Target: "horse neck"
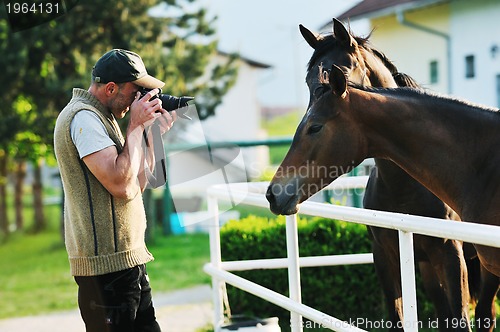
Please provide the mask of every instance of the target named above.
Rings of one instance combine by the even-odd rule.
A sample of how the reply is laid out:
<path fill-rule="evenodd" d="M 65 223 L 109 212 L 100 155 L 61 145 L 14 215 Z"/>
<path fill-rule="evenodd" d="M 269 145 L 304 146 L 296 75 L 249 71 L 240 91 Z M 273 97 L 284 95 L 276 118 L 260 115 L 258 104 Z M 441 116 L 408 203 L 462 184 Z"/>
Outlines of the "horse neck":
<path fill-rule="evenodd" d="M 351 89 L 349 95 L 357 120 L 366 136 L 368 157 L 388 159 L 394 162 L 426 187 L 460 214 L 464 198 L 462 183 L 459 179 L 467 179 L 471 166 L 472 161 L 470 155 L 476 148 L 471 146 L 471 139 L 467 139 L 469 120 L 465 121 L 457 114 L 460 110 L 442 107 L 438 111 L 433 111 L 423 99 L 413 98 L 397 98 L 387 95 L 363 92 L 355 89 Z"/>
<path fill-rule="evenodd" d="M 369 49 L 362 47 L 364 48 L 360 48 L 360 54 L 362 55 L 366 69 L 366 73 L 372 87 L 394 88 L 398 86 L 397 85 L 393 77 L 393 73 L 391 71 L 382 60 L 381 58 L 374 54 Z M 364 82 L 355 82 L 361 84 Z"/>
<path fill-rule="evenodd" d="M 391 161 L 376 158 L 375 160 L 378 174 L 387 187 L 391 188 L 391 192 L 400 193 L 413 190 L 421 185 L 411 177 L 402 169 Z M 389 88 L 398 87 L 393 76 L 394 72 L 389 69 L 387 65 L 379 56 L 375 54 L 369 49 L 362 47 L 359 52 L 363 56 L 365 65 L 367 69 L 368 78 L 372 87 Z M 393 67 L 393 71 L 397 71 L 395 67 Z M 355 82 L 361 84 L 363 82 Z"/>
<path fill-rule="evenodd" d="M 421 192 L 422 185 L 408 174 L 406 171 L 393 162 L 387 159 L 375 158 L 375 163 L 377 167 L 377 173 L 378 180 L 383 182 L 385 187 L 392 193 L 392 200 L 406 200 L 407 196 L 411 196 L 417 192 Z"/>

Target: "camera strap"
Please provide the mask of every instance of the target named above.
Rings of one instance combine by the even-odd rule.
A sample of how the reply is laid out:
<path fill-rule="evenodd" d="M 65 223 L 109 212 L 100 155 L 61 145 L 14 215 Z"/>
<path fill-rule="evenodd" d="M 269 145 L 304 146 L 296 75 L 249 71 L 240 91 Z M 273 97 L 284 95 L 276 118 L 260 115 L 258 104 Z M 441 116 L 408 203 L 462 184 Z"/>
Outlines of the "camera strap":
<path fill-rule="evenodd" d="M 145 168 L 145 172 L 146 178 L 148 182 L 153 188 L 157 188 L 163 186 L 166 182 L 166 160 L 164 147 L 163 142 L 161 135 L 161 130 L 159 124 L 155 121 L 150 128 L 153 140 L 153 147 L 155 164 L 152 172 L 148 167 Z M 149 150 L 150 145 L 148 138 L 147 130 L 144 130 L 143 134 L 146 144 L 146 151 L 145 156 L 147 157 Z"/>

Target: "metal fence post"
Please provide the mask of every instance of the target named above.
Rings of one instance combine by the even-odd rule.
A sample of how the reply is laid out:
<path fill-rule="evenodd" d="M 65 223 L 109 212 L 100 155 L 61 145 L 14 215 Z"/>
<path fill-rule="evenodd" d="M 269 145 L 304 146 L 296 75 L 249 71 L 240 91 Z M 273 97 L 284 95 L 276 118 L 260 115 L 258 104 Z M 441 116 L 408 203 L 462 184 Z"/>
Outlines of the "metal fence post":
<path fill-rule="evenodd" d="M 286 240 L 287 246 L 288 268 L 289 290 L 289 295 L 291 299 L 301 304 L 301 296 L 300 273 L 299 258 L 298 235 L 297 215 L 286 216 Z M 290 322 L 292 332 L 302 332 L 303 328 L 302 315 L 292 311 Z"/>
<path fill-rule="evenodd" d="M 417 312 L 416 287 L 415 280 L 415 268 L 413 246 L 413 233 L 399 230 L 399 240 L 400 260 L 401 280 L 403 307 L 403 315 L 404 319 L 402 323 L 404 331 L 409 332 L 418 331 L 419 327 L 419 324 Z"/>
<path fill-rule="evenodd" d="M 221 267 L 221 257 L 220 234 L 218 203 L 216 198 L 208 195 L 207 203 L 210 216 L 209 234 L 210 244 L 210 251 L 211 263 L 215 268 L 220 269 Z M 219 332 L 224 321 L 223 294 L 223 281 L 213 276 L 212 281 L 213 302 L 214 308 L 214 331 Z"/>

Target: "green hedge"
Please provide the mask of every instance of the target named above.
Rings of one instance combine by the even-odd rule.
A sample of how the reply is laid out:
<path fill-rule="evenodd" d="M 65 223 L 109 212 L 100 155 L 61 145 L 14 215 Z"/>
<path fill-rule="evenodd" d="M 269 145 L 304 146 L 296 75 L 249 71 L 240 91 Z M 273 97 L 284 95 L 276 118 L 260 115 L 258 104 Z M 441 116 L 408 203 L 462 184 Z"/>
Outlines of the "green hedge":
<path fill-rule="evenodd" d="M 373 264 L 331 267 L 301 268 L 302 303 L 341 319 L 347 320 L 361 317 L 372 320 L 379 320 L 384 316 L 383 299 Z M 285 218 L 281 217 L 272 219 L 251 216 L 237 221 L 231 221 L 221 229 L 222 260 L 243 260 L 267 258 L 286 258 Z M 299 219 L 298 224 L 300 256 L 312 256 L 371 252 L 371 243 L 365 226 L 331 220 L 315 218 L 315 219 Z M 228 285 L 229 302 L 232 313 L 261 317 L 278 316 L 283 330 L 289 330 L 289 312 L 250 294 Z M 286 268 L 276 270 L 259 270 L 235 272 L 239 275 L 288 297 L 288 278 Z"/>

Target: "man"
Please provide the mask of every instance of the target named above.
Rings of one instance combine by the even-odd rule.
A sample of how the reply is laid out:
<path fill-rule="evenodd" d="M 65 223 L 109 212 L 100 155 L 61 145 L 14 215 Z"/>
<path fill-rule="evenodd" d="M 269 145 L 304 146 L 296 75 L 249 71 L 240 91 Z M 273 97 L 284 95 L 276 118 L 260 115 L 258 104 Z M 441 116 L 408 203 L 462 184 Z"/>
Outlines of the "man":
<path fill-rule="evenodd" d="M 130 51 L 115 49 L 103 55 L 96 63 L 92 71 L 92 81 L 88 90 L 75 88 L 71 100 L 58 116 L 54 134 L 55 152 L 61 174 L 65 196 L 64 214 L 65 240 L 71 271 L 79 287 L 78 300 L 80 311 L 88 332 L 122 331 L 160 331 L 155 315 L 145 264 L 154 258 L 145 246 L 146 217 L 141 194 L 146 186 L 146 170 L 150 175 L 154 164 L 153 153 L 148 153 L 145 159 L 143 149 L 143 134 L 154 121 L 160 121 L 160 127 L 163 133 L 169 130 L 177 117 L 175 112 L 169 113 L 163 109 L 160 98 L 152 98 L 165 83 L 148 74 L 140 56 Z M 116 120 L 124 117 L 130 111 L 130 117 L 125 137 L 123 137 Z M 139 91 L 141 87 L 153 90 L 142 96 Z"/>

